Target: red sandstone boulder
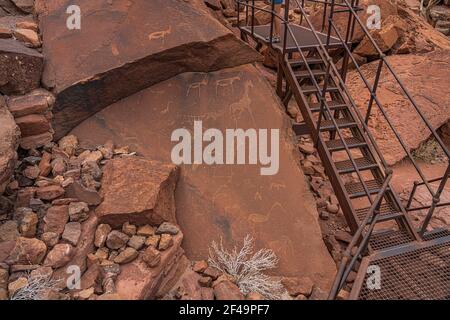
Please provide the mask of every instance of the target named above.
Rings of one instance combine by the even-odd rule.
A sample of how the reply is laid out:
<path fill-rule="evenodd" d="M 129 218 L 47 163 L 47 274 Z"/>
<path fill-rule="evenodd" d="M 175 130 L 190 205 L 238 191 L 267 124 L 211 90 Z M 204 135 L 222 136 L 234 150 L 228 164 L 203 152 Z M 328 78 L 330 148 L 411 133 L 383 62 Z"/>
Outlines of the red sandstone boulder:
<path fill-rule="evenodd" d="M 360 0 L 359 5 L 363 10 L 358 14 L 363 24 L 366 24 L 372 13 L 366 11 L 370 5 L 375 5 L 379 7 L 381 11 L 381 22 L 382 26 L 380 30 L 369 30 L 377 43 L 381 48 L 383 52 L 392 49 L 394 53 L 420 53 L 432 51 L 436 49 L 450 49 L 450 43 L 446 37 L 427 23 L 425 19 L 413 11 L 401 1 L 369 0 Z M 356 24 L 353 40 L 354 44 L 360 42 L 362 46 L 355 51 L 368 56 L 376 55 L 374 49 L 359 24 Z M 345 38 L 348 22 L 348 14 L 344 13 L 334 14 L 333 21 L 343 38 Z M 317 31 L 320 31 L 322 26 L 323 10 L 319 8 L 313 11 L 310 18 Z M 328 29 L 328 24 L 326 19 L 325 33 Z M 334 29 L 331 34 L 335 35 Z M 306 22 L 302 23 L 306 26 Z"/>
<path fill-rule="evenodd" d="M 20 146 L 24 149 L 27 150 L 44 146 L 49 143 L 53 140 L 53 133 L 51 132 L 46 132 L 44 133 L 32 136 L 22 138 L 20 142 Z"/>
<path fill-rule="evenodd" d="M 381 0 L 363 0 L 359 2 L 359 5 L 363 10 L 358 13 L 360 20 L 365 23 L 370 15 L 367 12 L 368 5 L 375 5 L 379 6 L 382 14 L 382 21 L 392 15 L 397 15 L 398 13 L 397 5 L 394 4 L 389 1 Z M 345 39 L 349 17 L 347 13 L 336 13 L 334 16 L 333 21 L 341 36 Z M 316 29 L 317 31 L 321 31 L 322 24 L 323 18 L 323 10 L 321 6 L 317 6 L 317 10 L 313 10 L 311 13 L 310 20 Z M 359 24 L 356 21 L 354 34 L 353 41 L 358 42 L 362 40 L 365 36 L 363 31 Z M 325 33 L 327 32 L 328 28 L 328 15 L 325 21 Z M 332 35 L 336 35 L 334 29 L 332 29 Z M 303 22 L 303 25 L 308 26 L 306 22 Z M 328 6 L 327 16 L 330 11 Z"/>
<path fill-rule="evenodd" d="M 26 95 L 13 97 L 8 100 L 8 105 L 9 109 L 13 116 L 17 118 L 33 114 L 43 114 L 50 109 L 54 102 L 54 98 L 52 94 L 48 91 L 41 89 L 37 89 Z"/>
<path fill-rule="evenodd" d="M 12 39 L 0 39 L 0 93 L 8 95 L 20 94 L 24 94 L 39 87 L 40 85 L 41 74 L 43 69 L 43 56 L 37 51 L 26 47 L 19 42 Z"/>
<path fill-rule="evenodd" d="M 9 181 L 14 170 L 17 158 L 17 154 L 16 150 L 18 146 L 20 136 L 20 132 L 11 114 L 5 106 L 4 99 L 0 94 L 0 194 L 3 193 Z"/>
<path fill-rule="evenodd" d="M 24 137 L 32 136 L 41 134 L 47 132 L 51 129 L 50 124 L 46 117 L 42 115 L 36 114 L 32 114 L 17 118 L 16 117 L 16 122 L 21 130 L 23 138 Z"/>
<path fill-rule="evenodd" d="M 94 252 L 95 247 L 94 244 L 95 232 L 98 221 L 94 214 L 89 219 L 83 222 L 81 226 L 81 234 L 77 246 L 73 248 L 70 261 L 66 265 L 59 268 L 54 271 L 53 275 L 53 279 L 59 279 L 61 287 L 65 287 L 67 278 L 72 274 L 67 272 L 67 267 L 72 266 L 78 266 L 82 274 L 85 272 L 88 266 L 87 263 L 87 258 L 88 254 Z"/>
<path fill-rule="evenodd" d="M 49 186 L 44 186 L 37 189 L 36 194 L 39 199 L 46 200 L 53 200 L 64 195 L 65 192 L 63 188 L 57 185 L 47 185 Z"/>
<path fill-rule="evenodd" d="M 11 0 L 17 8 L 26 13 L 31 13 L 33 12 L 34 4 L 34 0 Z"/>
<path fill-rule="evenodd" d="M 62 267 L 68 263 L 72 257 L 73 253 L 73 247 L 69 244 L 58 244 L 54 246 L 52 250 L 50 250 L 44 262 L 44 266 L 52 267 L 53 268 L 57 268 Z"/>
<path fill-rule="evenodd" d="M 290 122 L 271 87 L 253 66 L 248 65 L 206 74 L 198 73 L 186 73 L 142 91 L 107 108 L 82 124 L 72 133 L 79 137 L 81 146 L 98 146 L 113 138 L 116 145 L 129 145 L 141 155 L 166 163 L 171 162 L 171 150 L 177 144 L 171 141 L 171 135 L 177 128 L 193 129 L 194 121 L 201 118 L 204 130 L 214 128 L 223 131 L 232 128 L 241 128 L 245 130 L 252 128 L 279 129 L 279 172 L 272 176 L 261 176 L 260 165 L 181 165 L 180 176 L 176 190 L 177 221 L 185 236 L 183 247 L 192 260 L 202 260 L 208 255 L 208 244 L 222 236 L 227 245 L 233 245 L 233 239 L 242 239 L 250 232 L 258 241 L 258 246 L 273 249 L 280 260 L 278 273 L 286 276 L 305 275 L 326 289 L 330 284 L 335 274 L 335 265 L 324 245 L 318 222 L 316 206 L 299 165 L 299 153 Z M 116 200 L 129 193 L 132 198 L 117 205 L 124 206 L 127 201 L 133 203 L 135 197 L 132 192 L 123 188 L 115 194 Z M 129 175 L 136 175 L 129 169 L 122 179 L 127 180 Z M 133 183 L 123 182 L 128 188 L 134 190 Z M 115 184 L 103 182 L 105 188 Z"/>
<path fill-rule="evenodd" d="M 73 2 L 69 0 L 38 0 L 36 3 L 40 17 L 40 27 L 44 40 L 43 51 L 46 57 L 46 65 L 43 81 L 46 86 L 54 88 L 57 98 L 54 110 L 55 116 L 54 121 L 57 139 L 80 122 L 110 104 L 131 94 L 181 73 L 189 71 L 205 72 L 252 62 L 259 59 L 258 53 L 242 42 L 204 10 L 200 10 L 190 2 L 174 0 L 159 0 L 130 2 L 126 0 L 109 1 L 99 0 L 80 0 L 76 3 L 82 8 L 82 29 L 74 31 L 67 28 L 66 23 L 67 15 L 61 14 Z"/>
<path fill-rule="evenodd" d="M 53 206 L 48 209 L 46 214 L 44 218 L 44 232 L 53 232 L 59 235 L 61 235 L 64 231 L 65 226 L 69 219 L 68 205 L 63 205 L 61 206 Z"/>
<path fill-rule="evenodd" d="M 213 286 L 214 292 L 214 294 L 217 300 L 244 300 L 244 296 L 241 292 L 237 285 L 228 280 L 224 280 L 226 281 L 221 281 L 217 284 Z"/>
<path fill-rule="evenodd" d="M 434 128 L 438 128 L 450 120 L 450 107 L 448 100 L 450 93 L 450 87 L 447 82 L 442 80 L 447 78 L 450 67 L 450 51 L 437 51 L 420 55 L 397 55 L 389 57 L 388 60 L 415 100 L 421 110 Z M 379 85 L 377 96 L 387 113 L 389 117 L 410 150 L 417 148 L 421 143 L 429 138 L 431 134 L 415 110 L 405 97 L 398 85 L 386 70 L 384 70 Z M 382 152 L 389 164 L 393 164 L 404 158 L 406 154 L 396 139 L 388 124 L 374 103 L 372 111 L 372 116 L 369 124 Z M 365 116 L 370 96 L 369 92 L 360 80 L 360 75 L 354 71 L 348 75 L 348 84 L 353 97 Z M 362 71 L 372 84 L 378 65 L 378 61 L 363 66 Z"/>
<path fill-rule="evenodd" d="M 174 165 L 170 165 L 159 162 L 136 157 L 129 158 L 120 158 L 109 161 L 104 168 L 101 193 L 104 199 L 102 203 L 95 209 L 100 222 L 109 224 L 114 227 L 118 227 L 127 222 L 137 225 L 141 225 L 150 224 L 157 225 L 163 222 L 175 222 L 175 205 L 174 192 L 178 176 L 178 168 Z"/>
<path fill-rule="evenodd" d="M 18 237 L 14 247 L 9 254 L 9 255 L 5 262 L 11 265 L 15 264 L 32 265 L 40 264 L 45 256 L 47 249 L 45 243 L 35 238 L 28 238 Z"/>

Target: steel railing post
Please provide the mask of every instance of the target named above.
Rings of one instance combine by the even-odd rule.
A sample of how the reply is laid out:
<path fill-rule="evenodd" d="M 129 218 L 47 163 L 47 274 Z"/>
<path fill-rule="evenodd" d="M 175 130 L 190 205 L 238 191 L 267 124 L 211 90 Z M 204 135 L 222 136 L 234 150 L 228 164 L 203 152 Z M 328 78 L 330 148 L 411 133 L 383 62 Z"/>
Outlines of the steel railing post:
<path fill-rule="evenodd" d="M 272 45 L 273 41 L 274 21 L 275 23 L 275 2 L 272 0 L 271 3 L 271 20 L 269 40 L 270 45 Z"/>
<path fill-rule="evenodd" d="M 248 21 L 249 7 L 248 3 L 249 5 L 249 0 L 246 0 L 245 11 L 245 17 L 246 17 L 245 21 L 245 25 L 248 26 Z"/>
<path fill-rule="evenodd" d="M 327 48 L 329 47 L 331 38 L 331 32 L 332 28 L 331 24 L 333 20 L 334 16 L 335 4 L 335 0 L 331 0 L 330 13 L 328 20 L 328 24 L 327 41 Z"/>
<path fill-rule="evenodd" d="M 324 10 L 322 20 L 322 24 L 321 31 L 322 33 L 325 29 L 325 25 L 327 13 L 328 7 L 328 0 L 326 0 L 323 2 Z"/>
<path fill-rule="evenodd" d="M 252 0 L 252 11 L 251 15 L 252 13 L 251 24 L 251 30 L 252 36 L 254 36 L 254 32 L 255 20 L 255 0 Z"/>
<path fill-rule="evenodd" d="M 414 197 L 416 190 L 420 184 L 418 181 L 414 181 L 413 185 L 413 189 L 412 190 L 409 198 L 407 204 L 406 208 L 407 210 L 411 207 L 413 199 L 414 199 Z"/>
<path fill-rule="evenodd" d="M 237 17 L 237 25 L 239 29 L 240 26 L 240 1 L 238 0 L 236 0 Z M 242 30 L 241 31 L 242 33 Z"/>
<path fill-rule="evenodd" d="M 283 45 L 283 60 L 286 53 L 287 45 L 287 40 L 289 17 L 290 0 L 285 0 L 284 17 L 284 26 Z"/>
<path fill-rule="evenodd" d="M 384 61 L 385 60 L 381 59 L 380 60 L 374 82 L 374 84 L 370 93 L 371 97 L 369 102 L 367 111 L 365 119 L 365 123 L 368 125 L 370 119 L 372 106 L 373 106 L 374 99 L 375 99 L 382 71 Z"/>
<path fill-rule="evenodd" d="M 423 236 L 423 235 L 426 231 L 429 223 L 430 222 L 436 208 L 436 207 L 440 201 L 440 197 L 444 189 L 449 177 L 450 173 L 450 162 L 449 164 L 441 182 L 434 196 L 433 197 L 432 203 L 428 213 L 424 221 L 420 231 L 420 235 Z"/>
<path fill-rule="evenodd" d="M 303 19 L 303 11 L 300 17 L 300 25 L 302 25 Z M 305 0 L 302 0 L 302 4 L 301 5 L 303 9 L 305 5 Z"/>

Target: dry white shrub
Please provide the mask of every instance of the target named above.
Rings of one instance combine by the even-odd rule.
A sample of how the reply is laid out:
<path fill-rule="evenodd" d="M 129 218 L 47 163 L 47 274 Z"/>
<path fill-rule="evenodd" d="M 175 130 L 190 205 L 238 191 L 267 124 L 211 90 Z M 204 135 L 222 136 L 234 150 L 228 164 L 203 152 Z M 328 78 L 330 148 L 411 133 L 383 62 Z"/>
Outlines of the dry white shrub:
<path fill-rule="evenodd" d="M 38 275 L 31 277 L 29 273 L 26 277 L 29 283 L 24 287 L 18 290 L 10 299 L 13 300 L 41 300 L 45 299 L 45 294 L 50 290 L 59 291 L 58 285 L 60 281 L 58 280 L 52 280 L 50 276 L 46 275 Z"/>
<path fill-rule="evenodd" d="M 218 243 L 213 241 L 209 250 L 209 265 L 216 268 L 225 273 L 233 277 L 235 282 L 243 293 L 247 294 L 251 292 L 255 292 L 259 293 L 267 299 L 274 300 L 280 299 L 284 291 L 284 288 L 280 281 L 275 280 L 263 273 L 263 271 L 275 268 L 278 262 L 278 258 L 272 250 L 268 249 L 262 249 L 254 253 L 254 240 L 250 235 L 246 235 L 242 248 L 239 251 L 236 246 L 231 252 L 224 248 L 222 240 Z"/>

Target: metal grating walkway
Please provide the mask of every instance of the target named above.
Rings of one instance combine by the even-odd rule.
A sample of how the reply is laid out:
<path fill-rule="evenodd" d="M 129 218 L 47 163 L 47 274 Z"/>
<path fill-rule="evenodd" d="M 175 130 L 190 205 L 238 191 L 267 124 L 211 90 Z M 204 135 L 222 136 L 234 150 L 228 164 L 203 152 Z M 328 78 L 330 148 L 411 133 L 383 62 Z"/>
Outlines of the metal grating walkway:
<path fill-rule="evenodd" d="M 309 29 L 305 27 L 297 25 L 293 25 L 292 27 L 295 38 L 289 33 L 287 37 L 287 42 L 286 46 L 287 50 L 293 52 L 298 50 L 295 41 L 299 43 L 300 47 L 308 48 L 316 46 L 320 46 L 316 39 L 313 32 Z M 267 42 L 266 38 L 270 35 L 270 25 L 259 25 L 254 27 L 252 34 L 252 26 L 247 26 L 241 27 L 241 30 L 252 36 L 256 39 L 263 42 Z M 340 43 L 339 39 L 332 37 L 331 47 L 332 46 L 340 47 Z M 326 41 L 327 35 L 323 33 L 318 33 L 321 40 L 324 42 Z M 274 48 L 281 49 L 283 48 L 283 42 L 274 44 Z M 284 32 L 282 29 L 281 35 L 281 39 L 284 39 Z"/>
<path fill-rule="evenodd" d="M 446 237 L 431 241 L 423 247 L 418 249 L 412 245 L 399 250 L 390 250 L 393 252 L 400 251 L 400 253 L 385 257 L 380 253 L 370 260 L 369 266 L 379 266 L 381 273 L 381 289 L 369 289 L 367 282 L 368 278 L 373 275 L 366 275 L 362 284 L 360 293 L 357 295 L 357 299 L 367 300 L 450 300 L 450 237 Z"/>

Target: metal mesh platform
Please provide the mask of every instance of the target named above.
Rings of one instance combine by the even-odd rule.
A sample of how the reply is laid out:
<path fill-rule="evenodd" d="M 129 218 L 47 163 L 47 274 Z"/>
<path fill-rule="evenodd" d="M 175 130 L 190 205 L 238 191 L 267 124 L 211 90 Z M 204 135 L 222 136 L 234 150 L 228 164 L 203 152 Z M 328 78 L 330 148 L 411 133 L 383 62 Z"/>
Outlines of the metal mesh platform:
<path fill-rule="evenodd" d="M 392 247 L 398 245 L 405 244 L 414 241 L 414 237 L 405 230 L 390 230 L 373 234 L 370 241 L 370 245 L 373 250 L 380 250 Z"/>
<path fill-rule="evenodd" d="M 450 300 L 450 237 L 445 237 L 422 243 L 414 243 L 393 249 L 383 251 L 371 257 L 368 266 L 379 266 L 381 273 L 381 289 L 369 289 L 366 283 L 371 274 L 365 274 L 367 268 L 363 268 L 360 272 L 359 276 L 364 275 L 364 279 L 360 285 L 359 289 L 357 284 L 352 291 L 353 298 L 357 298 L 363 300 Z"/>
<path fill-rule="evenodd" d="M 298 44 L 301 49 L 318 47 L 319 45 L 315 37 L 313 32 L 309 29 L 305 27 L 297 25 L 291 25 L 292 30 L 296 40 Z M 254 26 L 253 35 L 254 38 L 261 41 L 266 43 L 269 42 L 265 39 L 270 35 L 270 25 L 262 25 L 258 26 Z M 287 40 L 287 44 L 286 49 L 289 51 L 299 51 L 295 43 L 294 39 L 290 33 L 288 33 Z M 331 36 L 330 47 L 338 47 L 342 45 L 339 39 Z M 281 43 L 273 44 L 275 48 L 282 50 L 283 46 L 284 32 L 284 28 L 282 28 Z M 323 44 L 326 44 L 327 35 L 324 33 L 317 33 L 319 38 Z M 244 26 L 240 29 L 250 35 L 252 35 L 252 30 L 251 26 Z"/>
<path fill-rule="evenodd" d="M 443 237 L 450 236 L 450 231 L 446 229 L 437 229 L 430 232 L 424 234 L 423 239 L 427 241 L 440 238 Z"/>

